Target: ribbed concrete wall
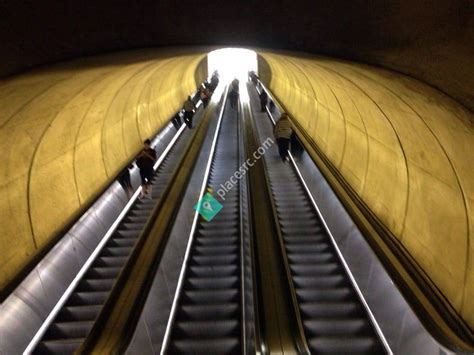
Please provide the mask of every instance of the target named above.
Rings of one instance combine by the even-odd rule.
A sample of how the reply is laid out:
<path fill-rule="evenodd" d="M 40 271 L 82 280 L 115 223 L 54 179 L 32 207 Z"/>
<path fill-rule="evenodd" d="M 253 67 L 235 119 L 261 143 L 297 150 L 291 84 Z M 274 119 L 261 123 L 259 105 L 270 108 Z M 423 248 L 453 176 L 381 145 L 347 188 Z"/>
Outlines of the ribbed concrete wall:
<path fill-rule="evenodd" d="M 302 126 L 365 203 L 391 231 L 436 285 L 463 319 L 474 329 L 474 222 L 474 117 L 469 111 L 439 92 L 421 83 L 394 73 L 366 66 L 309 56 L 298 56 L 261 52 L 269 67 L 271 77 L 269 86 L 290 113 Z"/>
<path fill-rule="evenodd" d="M 196 89 L 197 82 L 204 79 L 203 70 L 197 70 L 203 57 L 199 50 L 193 50 L 191 55 L 183 51 L 162 49 L 158 51 L 140 51 L 86 59 L 50 67 L 6 80 L 0 81 L 0 251 L 0 290 L 4 287 L 32 257 L 46 245 L 54 235 L 78 215 L 81 208 L 91 202 L 106 184 L 115 178 L 122 166 L 140 149 L 143 140 L 157 131 L 181 106 L 185 97 Z M 202 74 L 195 76 L 196 71 Z"/>

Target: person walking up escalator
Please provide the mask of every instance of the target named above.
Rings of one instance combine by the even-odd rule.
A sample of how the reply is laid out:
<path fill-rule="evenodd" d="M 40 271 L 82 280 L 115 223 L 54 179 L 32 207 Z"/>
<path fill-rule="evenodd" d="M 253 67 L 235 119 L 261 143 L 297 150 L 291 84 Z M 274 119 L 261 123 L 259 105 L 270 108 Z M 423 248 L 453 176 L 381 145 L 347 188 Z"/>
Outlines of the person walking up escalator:
<path fill-rule="evenodd" d="M 231 106 L 233 109 L 237 108 L 237 106 L 239 98 L 239 81 L 238 79 L 234 79 L 231 84 L 230 89 L 229 97 Z"/>
<path fill-rule="evenodd" d="M 286 113 L 282 113 L 279 120 L 276 124 L 274 128 L 274 135 L 277 141 L 280 157 L 284 163 L 288 159 L 288 152 L 291 136 L 293 131 L 291 125 L 288 115 Z"/>
<path fill-rule="evenodd" d="M 153 178 L 154 172 L 154 164 L 157 159 L 157 155 L 155 150 L 151 146 L 151 142 L 149 138 L 144 141 L 144 147 L 138 156 L 136 160 L 136 164 L 139 169 L 141 180 L 142 185 L 142 189 L 141 193 L 139 197 L 141 199 L 147 196 L 151 199 L 151 182 Z"/>
<path fill-rule="evenodd" d="M 194 113 L 196 109 L 196 106 L 192 100 L 191 96 L 188 96 L 188 98 L 185 102 L 183 106 L 184 112 L 184 121 L 188 128 L 192 129 L 192 123 Z"/>

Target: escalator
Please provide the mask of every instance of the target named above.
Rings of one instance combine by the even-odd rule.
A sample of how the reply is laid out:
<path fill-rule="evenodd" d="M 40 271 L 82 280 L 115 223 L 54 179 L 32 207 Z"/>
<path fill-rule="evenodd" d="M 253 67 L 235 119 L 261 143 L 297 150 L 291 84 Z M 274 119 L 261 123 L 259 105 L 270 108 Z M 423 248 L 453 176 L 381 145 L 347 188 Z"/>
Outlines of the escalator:
<path fill-rule="evenodd" d="M 164 350 L 171 354 L 242 354 L 242 326 L 241 246 L 242 241 L 241 237 L 239 184 L 238 184 L 225 195 L 225 201 L 220 201 L 224 207 L 209 223 L 200 217 L 189 251 L 188 264 L 184 266 L 182 287 L 177 299 L 177 306 L 171 318 L 169 337 Z M 207 191 L 217 191 L 238 168 L 239 160 L 239 126 L 236 110 L 226 106 L 221 124 L 207 182 Z"/>
<path fill-rule="evenodd" d="M 276 144 L 263 156 L 268 184 L 281 237 L 282 253 L 290 275 L 289 281 L 295 294 L 309 350 L 316 354 L 383 354 L 387 351 L 368 310 L 359 296 L 356 285 L 352 283 L 350 275 L 346 271 L 328 232 L 325 227 L 291 161 L 283 163 L 278 155 Z M 268 119 L 255 121 L 261 143 L 272 134 L 272 125 Z M 249 86 L 253 100 L 254 108 L 258 108 L 258 102 L 253 88 Z"/>
<path fill-rule="evenodd" d="M 186 145 L 191 135 L 190 131 L 184 131 L 175 142 L 162 161 L 155 173 L 152 183 L 151 198 L 136 199 L 114 232 L 99 253 L 87 271 L 45 332 L 41 340 L 33 352 L 35 354 L 71 354 L 78 349 L 88 335 L 95 321 L 138 240 L 141 233 L 162 193 L 166 188 L 185 151 Z M 134 198 L 138 197 L 136 192 Z"/>

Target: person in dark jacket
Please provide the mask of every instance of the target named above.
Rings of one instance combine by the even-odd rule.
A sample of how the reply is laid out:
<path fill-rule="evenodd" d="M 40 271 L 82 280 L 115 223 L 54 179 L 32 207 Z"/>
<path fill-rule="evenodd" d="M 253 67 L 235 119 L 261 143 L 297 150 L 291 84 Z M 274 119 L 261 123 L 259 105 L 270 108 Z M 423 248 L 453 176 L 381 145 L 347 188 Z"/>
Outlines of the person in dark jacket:
<path fill-rule="evenodd" d="M 265 112 L 268 99 L 268 95 L 266 91 L 262 89 L 262 90 L 259 97 L 260 97 L 261 111 L 264 112 Z"/>
<path fill-rule="evenodd" d="M 157 159 L 156 151 L 151 147 L 151 142 L 148 138 L 144 142 L 144 147 L 137 157 L 136 162 L 137 167 L 139 168 L 142 186 L 142 190 L 140 196 L 141 199 L 147 196 L 151 199 L 151 183 L 154 173 L 154 164 Z"/>
<path fill-rule="evenodd" d="M 181 112 L 179 112 L 173 117 L 172 122 L 173 125 L 177 132 L 180 128 L 182 123 L 181 120 Z"/>
<path fill-rule="evenodd" d="M 192 123 L 194 113 L 196 109 L 196 105 L 194 103 L 191 98 L 191 96 L 188 96 L 188 98 L 185 102 L 183 106 L 184 112 L 184 121 L 188 127 L 188 128 L 192 128 L 193 121 Z"/>
<path fill-rule="evenodd" d="M 239 80 L 237 79 L 235 79 L 231 82 L 229 95 L 230 103 L 232 108 L 236 109 L 238 104 L 239 98 Z"/>

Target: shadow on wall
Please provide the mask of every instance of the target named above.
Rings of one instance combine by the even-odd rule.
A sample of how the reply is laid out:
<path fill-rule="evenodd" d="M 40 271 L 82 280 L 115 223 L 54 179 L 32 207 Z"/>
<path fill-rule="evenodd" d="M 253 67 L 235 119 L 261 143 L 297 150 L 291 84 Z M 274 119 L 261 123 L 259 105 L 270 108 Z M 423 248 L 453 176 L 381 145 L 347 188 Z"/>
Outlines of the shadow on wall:
<path fill-rule="evenodd" d="M 474 162 L 471 154 L 474 150 L 474 118 L 471 112 L 442 93 L 423 83 L 396 73 L 365 65 L 302 54 L 283 52 L 258 51 L 261 77 L 306 135 L 319 153 L 337 172 L 338 177 L 364 206 L 366 214 L 375 214 L 377 220 L 388 232 L 386 242 L 402 251 L 410 263 L 411 270 L 416 270 L 423 282 L 431 288 L 425 291 L 444 306 L 444 310 L 455 322 L 456 326 L 472 344 L 474 324 L 474 249 L 473 231 L 474 223 Z"/>

